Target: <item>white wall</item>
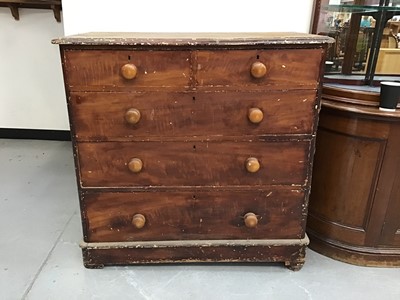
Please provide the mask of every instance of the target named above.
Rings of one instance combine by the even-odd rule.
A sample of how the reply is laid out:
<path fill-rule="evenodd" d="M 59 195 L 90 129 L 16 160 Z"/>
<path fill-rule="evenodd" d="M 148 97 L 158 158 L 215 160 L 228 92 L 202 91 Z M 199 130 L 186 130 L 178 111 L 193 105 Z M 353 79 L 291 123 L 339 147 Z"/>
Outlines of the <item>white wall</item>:
<path fill-rule="evenodd" d="M 249 0 L 245 1 L 221 0 L 186 1 L 180 0 L 143 0 L 139 1 L 125 0 L 104 1 L 96 0 L 69 0 L 63 1 L 64 23 L 64 28 L 67 35 L 92 31 L 125 31 L 148 32 L 177 32 L 181 31 L 210 32 L 220 31 L 224 32 L 269 31 L 286 31 L 309 32 L 313 0 Z"/>
<path fill-rule="evenodd" d="M 64 130 L 69 128 L 68 123 L 62 74 L 58 47 L 51 44 L 51 39 L 63 35 L 63 25 L 55 21 L 52 10 L 20 9 L 20 21 L 14 20 L 8 8 L 0 8 L 0 128 L 60 129 Z"/>

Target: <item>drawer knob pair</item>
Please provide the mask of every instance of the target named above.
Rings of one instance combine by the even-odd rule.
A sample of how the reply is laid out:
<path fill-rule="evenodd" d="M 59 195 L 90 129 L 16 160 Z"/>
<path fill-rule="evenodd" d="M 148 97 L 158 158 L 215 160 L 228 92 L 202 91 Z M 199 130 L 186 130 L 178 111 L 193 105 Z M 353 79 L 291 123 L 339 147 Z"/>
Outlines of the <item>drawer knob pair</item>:
<path fill-rule="evenodd" d="M 245 164 L 247 171 L 251 173 L 255 173 L 259 171 L 260 167 L 260 163 L 258 159 L 254 157 L 251 157 L 247 159 Z M 129 161 L 128 166 L 129 170 L 133 173 L 140 173 L 143 167 L 143 163 L 141 159 L 137 158 L 133 158 Z"/>
<path fill-rule="evenodd" d="M 256 227 L 258 223 L 258 219 L 256 215 L 254 213 L 250 212 L 245 214 L 244 219 L 245 226 L 249 228 L 254 228 Z M 135 214 L 132 219 L 132 224 L 135 228 L 140 229 L 144 227 L 146 223 L 146 219 L 144 215 L 140 214 Z"/>
<path fill-rule="evenodd" d="M 252 64 L 251 69 L 251 75 L 255 78 L 261 78 L 265 76 L 267 72 L 267 68 L 266 65 L 260 62 L 256 62 Z"/>
<path fill-rule="evenodd" d="M 134 125 L 138 123 L 139 122 L 141 118 L 141 114 L 139 110 L 134 108 L 130 108 L 130 109 L 126 111 L 125 116 L 125 118 L 126 122 L 132 125 Z"/>
<path fill-rule="evenodd" d="M 135 228 L 139 229 L 143 228 L 146 222 L 146 219 L 144 215 L 140 214 L 135 214 L 132 219 L 132 224 Z"/>
<path fill-rule="evenodd" d="M 126 64 L 122 66 L 120 72 L 121 70 L 121 74 L 124 79 L 130 80 L 134 79 L 137 75 L 137 67 L 133 64 Z"/>
<path fill-rule="evenodd" d="M 126 122 L 132 125 L 133 125 L 137 124 L 140 120 L 141 118 L 141 114 L 139 110 L 135 108 L 131 108 L 127 110 L 125 114 L 125 118 Z M 261 122 L 262 121 L 264 116 L 262 110 L 258 108 L 250 108 L 248 111 L 248 118 L 253 124 L 257 124 Z"/>
<path fill-rule="evenodd" d="M 121 71 L 122 77 L 128 80 L 130 80 L 134 79 L 137 75 L 137 68 L 134 64 L 128 63 L 130 64 L 126 64 L 121 67 Z M 267 70 L 266 65 L 260 62 L 256 62 L 252 64 L 251 69 L 251 75 L 255 78 L 261 78 L 265 76 L 267 72 Z"/>

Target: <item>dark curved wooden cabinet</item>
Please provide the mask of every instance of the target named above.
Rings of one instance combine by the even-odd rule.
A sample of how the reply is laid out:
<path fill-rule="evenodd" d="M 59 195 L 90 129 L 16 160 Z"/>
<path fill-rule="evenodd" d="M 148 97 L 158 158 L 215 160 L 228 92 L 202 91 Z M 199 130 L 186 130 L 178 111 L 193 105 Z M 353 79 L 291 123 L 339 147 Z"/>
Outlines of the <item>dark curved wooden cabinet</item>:
<path fill-rule="evenodd" d="M 379 93 L 369 93 L 325 86 L 322 95 L 322 106 L 318 131 L 307 227 L 307 232 L 311 239 L 310 248 L 336 259 L 358 265 L 373 266 L 400 266 L 400 110 L 393 113 L 378 111 Z"/>
<path fill-rule="evenodd" d="M 319 92 L 326 48 L 331 39 L 321 36 L 275 33 L 211 34 L 91 34 L 60 39 L 61 51 L 78 180 L 84 239 L 82 244 L 85 267 L 126 264 L 172 262 L 284 262 L 290 269 L 299 270 L 304 262 L 305 248 L 308 243 L 305 228 L 312 162 L 320 101 Z"/>

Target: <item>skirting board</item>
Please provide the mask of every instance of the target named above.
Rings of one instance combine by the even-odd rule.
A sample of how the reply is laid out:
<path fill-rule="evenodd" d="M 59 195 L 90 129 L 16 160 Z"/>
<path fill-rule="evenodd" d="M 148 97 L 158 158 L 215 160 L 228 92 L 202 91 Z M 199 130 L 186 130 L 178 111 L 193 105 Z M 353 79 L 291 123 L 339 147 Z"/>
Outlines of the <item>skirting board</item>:
<path fill-rule="evenodd" d="M 23 139 L 46 140 L 50 140 L 69 141 L 71 140 L 70 131 L 64 130 L 51 130 L 31 129 L 27 129 L 5 128 L 0 128 L 0 138 L 5 139 Z"/>

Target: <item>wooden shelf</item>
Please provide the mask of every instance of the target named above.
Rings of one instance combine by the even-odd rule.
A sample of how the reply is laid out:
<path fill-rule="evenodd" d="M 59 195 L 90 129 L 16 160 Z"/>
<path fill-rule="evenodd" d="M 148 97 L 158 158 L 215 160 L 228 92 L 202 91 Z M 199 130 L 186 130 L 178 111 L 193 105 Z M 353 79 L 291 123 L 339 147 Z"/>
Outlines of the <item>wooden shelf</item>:
<path fill-rule="evenodd" d="M 10 7 L 11 13 L 15 20 L 19 20 L 19 8 L 43 9 L 49 9 L 53 10 L 54 16 L 57 22 L 61 22 L 61 11 L 62 9 L 61 0 L 10 0 L 4 1 L 0 0 L 0 7 Z"/>

